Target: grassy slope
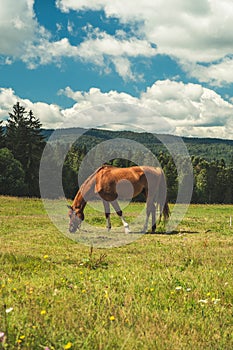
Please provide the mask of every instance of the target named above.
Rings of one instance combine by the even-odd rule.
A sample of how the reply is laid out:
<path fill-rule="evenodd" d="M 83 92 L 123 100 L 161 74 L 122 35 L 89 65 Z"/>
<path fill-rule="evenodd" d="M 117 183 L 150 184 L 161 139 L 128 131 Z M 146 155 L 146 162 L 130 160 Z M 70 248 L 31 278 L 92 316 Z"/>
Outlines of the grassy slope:
<path fill-rule="evenodd" d="M 132 244 L 118 248 L 108 249 L 95 249 L 90 255 L 90 248 L 67 239 L 51 224 L 39 200 L 0 197 L 0 262 L 1 266 L 0 303 L 0 330 L 7 334 L 8 349 L 43 349 L 47 346 L 51 349 L 154 349 L 165 350 L 188 349 L 216 349 L 229 350 L 233 348 L 232 320 L 233 295 L 232 291 L 233 277 L 232 271 L 233 241 L 232 228 L 229 227 L 229 217 L 233 212 L 233 206 L 191 206 L 179 228 L 179 234 L 171 235 L 146 235 Z M 134 210 L 138 210 L 141 205 L 135 205 Z M 12 306 L 13 310 L 6 313 Z"/>

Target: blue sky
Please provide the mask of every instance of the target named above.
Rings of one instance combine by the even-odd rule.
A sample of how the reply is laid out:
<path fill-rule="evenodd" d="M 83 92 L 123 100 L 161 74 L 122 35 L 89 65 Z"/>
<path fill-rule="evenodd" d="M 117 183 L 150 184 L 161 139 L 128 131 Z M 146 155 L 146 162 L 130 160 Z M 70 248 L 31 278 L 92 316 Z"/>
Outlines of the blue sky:
<path fill-rule="evenodd" d="M 109 123 L 135 124 L 151 132 L 166 132 L 183 136 L 216 137 L 233 139 L 233 6 L 232 0 L 152 0 L 116 0 L 112 2 L 105 0 L 60 0 L 54 1 L 28 0 L 8 1 L 0 0 L 0 29 L 2 34 L 0 40 L 0 117 L 5 121 L 14 103 L 19 100 L 27 109 L 32 109 L 45 128 L 66 127 L 70 126 L 93 127 Z"/>

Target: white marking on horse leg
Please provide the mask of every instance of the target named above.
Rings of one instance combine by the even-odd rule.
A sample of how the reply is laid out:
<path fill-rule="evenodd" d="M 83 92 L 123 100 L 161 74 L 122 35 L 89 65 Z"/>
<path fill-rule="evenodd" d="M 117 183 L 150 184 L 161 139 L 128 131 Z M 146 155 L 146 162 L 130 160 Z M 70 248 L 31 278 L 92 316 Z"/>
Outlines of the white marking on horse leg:
<path fill-rule="evenodd" d="M 124 227 L 125 231 L 126 234 L 130 232 L 129 226 L 127 222 L 125 220 L 122 214 L 122 212 L 118 203 L 117 200 L 115 200 L 112 202 L 111 203 L 118 216 L 120 217 Z"/>
<path fill-rule="evenodd" d="M 123 216 L 121 214 L 120 218 L 121 216 L 121 220 L 123 224 L 125 231 L 126 234 L 130 233 L 129 225 L 128 224 L 125 220 Z"/>

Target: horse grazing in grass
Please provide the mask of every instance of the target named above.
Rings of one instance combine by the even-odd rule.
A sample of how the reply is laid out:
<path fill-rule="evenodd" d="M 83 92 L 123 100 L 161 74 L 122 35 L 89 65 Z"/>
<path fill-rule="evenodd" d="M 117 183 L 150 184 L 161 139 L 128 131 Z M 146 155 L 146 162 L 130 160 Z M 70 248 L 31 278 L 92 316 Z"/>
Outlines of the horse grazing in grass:
<path fill-rule="evenodd" d="M 168 219 L 170 212 L 166 198 L 167 194 L 166 181 L 165 176 L 161 168 L 157 168 L 146 166 L 135 166 L 127 168 L 119 168 L 107 165 L 103 165 L 87 178 L 78 191 L 71 206 L 68 206 L 70 219 L 69 230 L 71 233 L 75 233 L 77 229 L 79 229 L 84 218 L 84 209 L 88 200 L 89 201 L 99 195 L 103 201 L 108 231 L 111 229 L 110 212 L 110 203 L 118 215 L 121 219 L 126 233 L 130 232 L 128 223 L 125 220 L 117 200 L 121 194 L 125 198 L 132 199 L 142 192 L 145 196 L 146 200 L 146 220 L 142 232 L 147 232 L 150 213 L 152 217 L 152 233 L 154 233 L 156 229 L 156 205 L 159 209 L 161 219 L 162 214 L 165 220 Z"/>

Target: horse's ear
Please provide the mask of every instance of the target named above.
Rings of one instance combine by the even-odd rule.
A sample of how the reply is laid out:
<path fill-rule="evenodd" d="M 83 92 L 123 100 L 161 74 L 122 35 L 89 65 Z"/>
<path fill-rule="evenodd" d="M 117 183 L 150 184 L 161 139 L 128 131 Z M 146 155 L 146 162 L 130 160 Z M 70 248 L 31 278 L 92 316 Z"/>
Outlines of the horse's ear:
<path fill-rule="evenodd" d="M 73 208 L 69 205 L 67 205 L 68 209 L 72 209 Z"/>

